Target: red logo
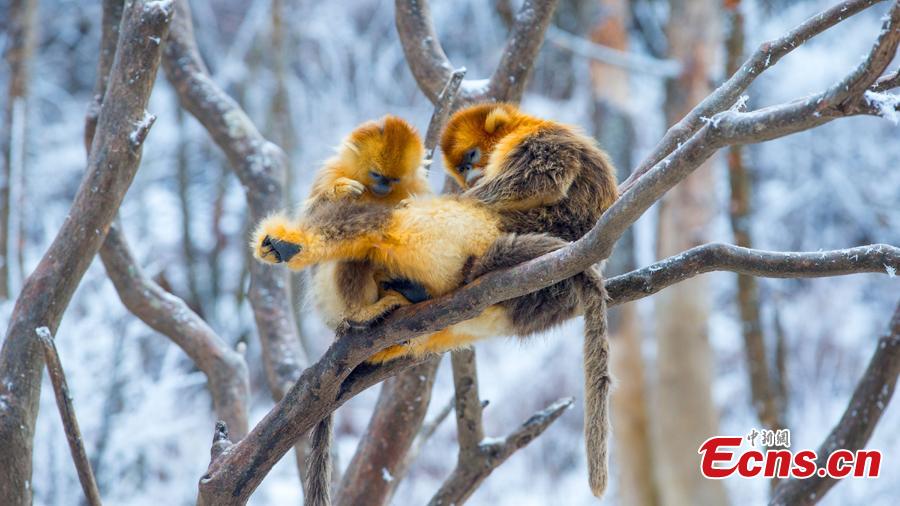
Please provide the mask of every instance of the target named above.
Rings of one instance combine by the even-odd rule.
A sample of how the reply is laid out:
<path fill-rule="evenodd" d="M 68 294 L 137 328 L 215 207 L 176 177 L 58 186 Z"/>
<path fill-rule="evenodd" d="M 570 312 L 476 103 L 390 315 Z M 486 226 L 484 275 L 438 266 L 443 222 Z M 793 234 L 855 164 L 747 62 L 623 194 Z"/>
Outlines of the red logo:
<path fill-rule="evenodd" d="M 746 437 L 750 442 L 751 449 L 741 452 L 740 448 L 744 437 L 738 436 L 717 436 L 707 439 L 697 451 L 701 455 L 700 472 L 704 477 L 712 479 L 723 479 L 736 475 L 746 478 L 764 477 L 769 478 L 793 478 L 804 479 L 815 475 L 839 479 L 849 477 L 877 478 L 880 472 L 882 457 L 881 450 L 858 450 L 854 452 L 844 449 L 837 449 L 821 460 L 814 450 L 793 451 L 789 449 L 790 444 L 789 431 L 758 431 L 754 430 Z M 755 448 L 756 438 L 760 434 L 763 438 L 763 444 L 768 447 L 765 451 Z M 768 433 L 784 433 L 776 447 L 775 438 L 768 438 Z"/>

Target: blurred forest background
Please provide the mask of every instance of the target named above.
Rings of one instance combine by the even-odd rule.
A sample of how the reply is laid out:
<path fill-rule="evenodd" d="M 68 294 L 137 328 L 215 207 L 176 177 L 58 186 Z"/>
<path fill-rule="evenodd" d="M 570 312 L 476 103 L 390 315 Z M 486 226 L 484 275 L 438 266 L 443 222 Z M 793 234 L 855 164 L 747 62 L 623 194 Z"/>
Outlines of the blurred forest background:
<path fill-rule="evenodd" d="M 815 448 L 837 421 L 900 295 L 896 277 L 873 274 L 817 279 L 761 280 L 742 290 L 731 272 L 706 275 L 613 312 L 614 391 L 613 481 L 604 504 L 677 503 L 661 500 L 667 457 L 694 463 L 699 458 L 679 410 L 692 405 L 714 430 L 707 434 L 744 435 L 769 416 L 792 429 L 792 448 Z M 395 28 L 393 2 L 386 0 L 192 0 L 197 40 L 214 80 L 240 103 L 265 135 L 290 155 L 289 200 L 298 204 L 306 194 L 314 172 L 345 134 L 362 121 L 396 113 L 424 131 L 433 108 L 410 74 Z M 561 0 L 522 103 L 525 111 L 582 127 L 614 156 L 622 181 L 671 124 L 726 76 L 736 17 L 745 25 L 745 53 L 834 3 L 830 1 Z M 622 272 L 710 240 L 780 251 L 813 251 L 876 243 L 900 244 L 900 145 L 896 123 L 873 117 L 855 117 L 736 152 L 723 152 L 710 162 L 702 187 L 679 191 L 638 222 L 629 240 L 620 243 L 607 272 Z M 214 419 L 204 377 L 178 347 L 143 324 L 123 307 L 99 260 L 83 280 L 56 336 L 87 446 L 105 502 L 124 505 L 189 504 L 196 499 L 196 483 L 209 461 L 209 441 Z M 251 374 L 251 426 L 272 407 L 247 297 L 248 223 L 242 187 L 201 125 L 177 107 L 178 99 L 161 72 L 148 109 L 159 117 L 146 142 L 142 165 L 120 211 L 124 231 L 145 271 L 196 309 L 232 346 L 243 343 Z M 13 298 L 65 219 L 85 167 L 83 124 L 95 79 L 101 18 L 99 1 L 39 0 L 26 108 L 19 109 L 14 141 L 22 146 L 13 165 L 8 273 Z M 501 434 L 559 397 L 582 394 L 580 321 L 525 343 L 501 339 L 477 344 L 487 434 Z M 515 505 L 592 504 L 585 480 L 581 409 L 578 402 L 555 425 L 493 473 L 471 499 L 471 504 Z M 886 9 L 878 5 L 803 45 L 762 76 L 747 93 L 753 107 L 789 100 L 823 89 L 845 74 L 868 50 Z M 433 0 L 432 19 L 451 62 L 468 67 L 468 80 L 489 76 L 507 39 L 506 17 L 519 1 Z M 69 505 L 81 494 L 50 388 L 44 385 L 35 441 L 33 486 L 36 505 Z M 884 451 L 883 478 L 844 480 L 822 504 L 892 504 L 900 492 L 900 409 L 894 401 L 867 447 Z M 393 504 L 425 504 L 455 464 L 455 426 L 448 420 L 427 442 L 394 495 Z M 338 410 L 335 433 L 338 463 L 347 464 L 369 419 L 378 392 L 375 387 Z M 250 504 L 299 504 L 302 495 L 293 459 L 284 459 L 256 492 Z M 770 372 L 771 407 L 752 403 L 745 350 L 745 330 L 759 332 Z M 315 360 L 333 339 L 305 302 L 296 303 L 305 353 Z M 765 479 L 716 481 L 735 505 L 765 502 L 769 487 Z M 694 395 L 675 397 L 668 364 L 681 359 L 696 369 Z M 588 59 L 584 38 L 631 54 L 628 69 Z M 440 368 L 428 419 L 449 403 L 454 390 L 447 365 Z M 0 49 L 8 45 L 8 0 L 0 3 Z M 648 465 L 641 476 L 620 476 L 622 458 Z M 633 447 L 633 432 L 647 430 L 654 449 Z M 741 311 L 742 293 L 759 293 L 755 310 Z M 0 326 L 5 328 L 13 303 L 0 300 Z M 688 58 L 701 64 L 686 79 L 679 69 Z M 669 201 L 688 203 L 694 211 L 672 214 Z M 680 339 L 659 339 L 656 329 L 683 333 Z M 0 84 L 6 90 L 12 75 L 3 63 Z M 433 188 L 441 188 L 441 170 L 433 170 Z"/>

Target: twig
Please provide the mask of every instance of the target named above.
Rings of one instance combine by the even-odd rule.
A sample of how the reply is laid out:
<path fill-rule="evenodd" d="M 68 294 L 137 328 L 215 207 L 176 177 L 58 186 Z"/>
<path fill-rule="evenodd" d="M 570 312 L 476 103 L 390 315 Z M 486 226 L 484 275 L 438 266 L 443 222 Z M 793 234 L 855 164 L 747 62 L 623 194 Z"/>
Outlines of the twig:
<path fill-rule="evenodd" d="M 43 354 L 54 391 L 59 411 L 65 431 L 70 450 L 86 500 L 92 506 L 101 506 L 101 501 L 99 491 L 83 443 L 80 430 L 64 372 L 60 362 L 54 339 L 48 328 L 42 327 L 36 330 L 37 337 L 43 348 Z"/>
<path fill-rule="evenodd" d="M 461 447 L 457 466 L 428 504 L 432 506 L 438 506 L 463 504 L 485 478 L 516 451 L 526 445 L 537 437 L 567 409 L 574 403 L 573 398 L 565 398 L 557 401 L 531 417 L 515 431 L 499 441 L 485 440 L 477 442 L 475 446 L 467 450 Z"/>
<path fill-rule="evenodd" d="M 818 449 L 816 463 L 817 468 L 824 467 L 830 454 L 838 449 L 846 449 L 852 452 L 862 449 L 870 438 L 889 403 L 893 395 L 900 370 L 900 303 L 893 313 L 887 332 L 878 340 L 875 351 L 865 372 L 856 387 L 845 411 L 840 420 Z M 806 479 L 792 479 L 783 481 L 776 489 L 769 506 L 794 505 L 812 505 L 821 500 L 838 481 L 831 477 L 814 475 Z"/>
<path fill-rule="evenodd" d="M 426 153 L 425 160 L 426 166 L 430 166 L 444 126 L 448 119 L 453 109 L 453 105 L 455 101 L 466 72 L 466 68 L 461 68 L 453 71 L 451 75 L 439 96 L 430 121 L 426 131 L 424 145 Z"/>
<path fill-rule="evenodd" d="M 10 504 L 30 504 L 31 455 L 43 357 L 34 335 L 35 328 L 46 327 L 54 333 L 75 290 L 100 246 L 139 165 L 141 150 L 132 144 L 131 134 L 142 130 L 147 114 L 146 109 L 154 82 L 161 52 L 160 41 L 165 39 L 172 13 L 171 3 L 164 1 L 137 1 L 129 3 L 121 25 L 122 35 L 119 39 L 106 93 L 107 99 L 101 107 L 87 168 L 66 220 L 35 270 L 27 280 L 16 302 L 0 355 L 0 396 L 9 406 L 0 422 L 0 438 L 6 449 L 0 455 L 0 496 Z"/>
<path fill-rule="evenodd" d="M 426 443 L 429 441 L 438 428 L 446 419 L 454 408 L 455 402 L 455 396 L 449 399 L 433 419 L 423 424 L 410 449 L 405 456 L 400 466 L 394 474 L 394 478 L 395 484 L 392 491 L 396 490 L 397 486 L 407 474 L 409 469 L 418 457 Z"/>

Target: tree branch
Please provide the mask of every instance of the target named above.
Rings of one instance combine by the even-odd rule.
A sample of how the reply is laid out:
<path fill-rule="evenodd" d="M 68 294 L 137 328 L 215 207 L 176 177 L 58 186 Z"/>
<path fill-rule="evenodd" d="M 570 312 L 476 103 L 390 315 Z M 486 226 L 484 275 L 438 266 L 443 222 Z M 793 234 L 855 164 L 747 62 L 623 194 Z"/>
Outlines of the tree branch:
<path fill-rule="evenodd" d="M 760 277 L 779 278 L 792 278 L 825 277 L 868 272 L 900 272 L 900 248 L 888 245 L 878 244 L 839 250 L 815 252 L 774 252 L 745 248 L 732 245 L 714 243 L 696 247 L 643 268 L 606 280 L 606 287 L 613 306 L 643 298 L 656 293 L 667 287 L 703 273 L 718 271 L 727 271 Z"/>
<path fill-rule="evenodd" d="M 355 392 L 410 365 L 413 360 L 400 360 L 382 367 L 356 367 L 374 353 L 386 347 L 476 316 L 489 305 L 526 294 L 577 274 L 609 256 L 613 246 L 625 230 L 666 192 L 690 174 L 722 146 L 766 140 L 811 128 L 838 117 L 866 113 L 815 98 L 747 113 L 728 111 L 715 115 L 689 139 L 639 179 L 604 214 L 592 230 L 579 240 L 553 252 L 510 269 L 489 273 L 450 294 L 398 310 L 380 324 L 368 330 L 352 330 L 339 337 L 320 360 L 307 369 L 287 394 L 250 434 L 210 466 L 209 478 L 201 482 L 201 498 L 208 504 L 236 504 L 247 499 L 265 475 L 296 439 Z M 894 3 L 887 27 L 895 35 L 898 5 Z M 892 37 L 881 37 L 881 44 L 895 43 Z"/>
<path fill-rule="evenodd" d="M 703 125 L 703 118 L 708 118 L 731 107 L 760 74 L 775 64 L 783 57 L 810 39 L 835 25 L 883 0 L 852 0 L 842 2 L 808 19 L 780 38 L 762 43 L 740 69 L 682 119 L 668 130 L 662 139 L 651 152 L 620 186 L 620 193 L 631 188 L 637 180 L 683 143 Z"/>
<path fill-rule="evenodd" d="M 557 401 L 541 411 L 533 415 L 516 430 L 506 437 L 497 441 L 486 439 L 477 442 L 474 447 L 467 449 L 461 446 L 458 465 L 428 504 L 432 506 L 463 504 L 491 472 L 519 449 L 525 446 L 537 437 L 567 409 L 572 406 L 574 399 L 565 398 Z"/>
<path fill-rule="evenodd" d="M 87 503 L 91 506 L 101 506 L 101 501 L 99 491 L 83 444 L 80 430 L 67 383 L 53 337 L 46 327 L 36 328 L 36 335 L 43 348 L 44 357 L 55 395 L 58 409 L 62 420 L 70 450 Z"/>
<path fill-rule="evenodd" d="M 176 0 L 177 14 L 172 26 L 165 49 L 163 64 L 168 78 L 176 90 L 182 105 L 200 121 L 229 160 L 231 166 L 245 188 L 252 222 L 257 222 L 274 211 L 284 209 L 283 184 L 287 167 L 287 158 L 280 148 L 263 137 L 240 106 L 212 81 L 199 53 L 194 36 L 191 12 L 186 0 Z M 285 269 L 267 267 L 257 262 L 251 262 L 251 283 L 249 296 L 263 349 L 267 379 L 274 398 L 280 399 L 297 378 L 307 360 L 303 352 L 290 303 L 288 278 Z"/>
<path fill-rule="evenodd" d="M 471 81 L 464 82 L 458 98 L 463 104 L 489 100 L 518 102 L 522 95 L 558 0 L 525 0 L 518 14 L 497 68 L 485 86 L 480 86 Z M 399 37 L 408 65 L 422 92 L 434 103 L 438 102 L 440 92 L 451 77 L 454 68 L 443 49 L 432 23 L 428 0 L 395 0 L 395 20 Z"/>
<path fill-rule="evenodd" d="M 15 305 L 0 357 L 0 398 L 8 407 L 0 417 L 0 441 L 4 441 L 5 450 L 0 455 L 0 468 L 6 470 L 0 478 L 0 495 L 10 504 L 30 504 L 31 453 L 43 362 L 43 355 L 33 333 L 37 327 L 47 327 L 53 334 L 77 286 L 99 248 L 138 167 L 141 155 L 141 133 L 149 123 L 150 116 L 146 109 L 160 59 L 160 41 L 165 39 L 172 13 L 171 3 L 164 1 L 134 1 L 123 17 L 122 32 L 111 69 L 106 97 L 100 111 L 87 169 L 67 218 L 47 252 L 25 284 Z"/>
<path fill-rule="evenodd" d="M 857 385 L 845 411 L 840 420 L 818 449 L 816 463 L 817 468 L 824 467 L 830 454 L 838 449 L 846 449 L 854 452 L 863 448 L 870 438 L 893 395 L 900 370 L 900 304 L 897 305 L 887 331 L 878 341 L 876 349 L 865 372 Z M 769 506 L 782 505 L 809 505 L 818 503 L 838 481 L 834 478 L 815 475 L 809 478 L 801 480 L 795 478 L 784 481 L 776 488 Z"/>
<path fill-rule="evenodd" d="M 248 431 L 249 377 L 247 366 L 243 356 L 229 347 L 203 319 L 188 307 L 183 300 L 167 292 L 144 274 L 134 258 L 117 224 L 113 224 L 110 228 L 100 255 L 108 274 L 116 289 L 122 302 L 128 310 L 152 328 L 169 338 L 182 349 L 206 376 L 217 417 L 226 423 L 233 436 L 240 440 Z"/>

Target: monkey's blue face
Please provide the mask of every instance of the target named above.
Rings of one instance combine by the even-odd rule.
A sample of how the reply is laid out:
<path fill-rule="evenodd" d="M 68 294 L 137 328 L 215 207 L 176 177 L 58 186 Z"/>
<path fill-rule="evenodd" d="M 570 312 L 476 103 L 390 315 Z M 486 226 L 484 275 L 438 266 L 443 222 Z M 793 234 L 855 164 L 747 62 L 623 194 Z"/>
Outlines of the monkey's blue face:
<path fill-rule="evenodd" d="M 372 192 L 374 194 L 378 196 L 385 196 L 389 194 L 394 186 L 399 180 L 398 178 L 393 178 L 385 176 L 378 172 L 371 169 L 369 173 L 370 181 L 369 188 Z"/>
<path fill-rule="evenodd" d="M 460 164 L 456 168 L 457 172 L 462 176 L 465 181 L 467 186 L 471 186 L 483 175 L 483 171 L 476 167 L 481 159 L 481 151 L 477 146 L 465 152 Z"/>

